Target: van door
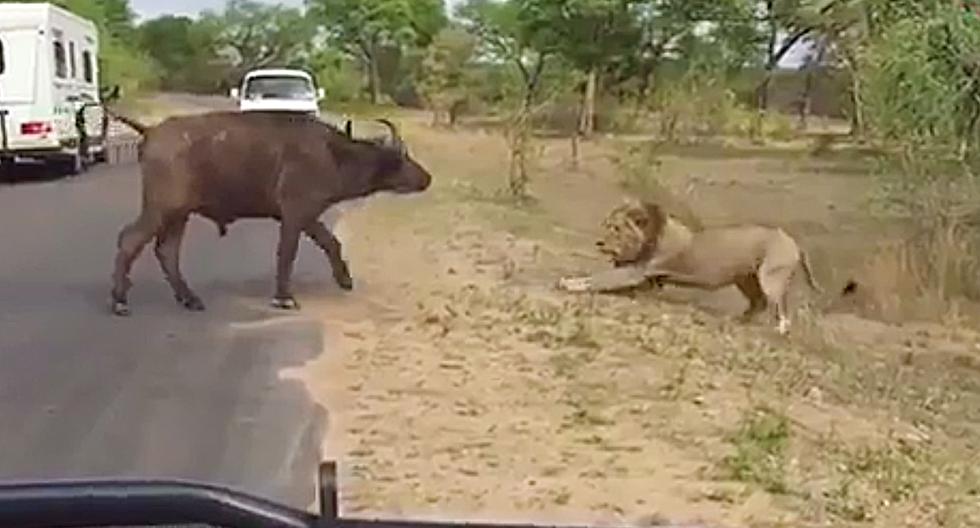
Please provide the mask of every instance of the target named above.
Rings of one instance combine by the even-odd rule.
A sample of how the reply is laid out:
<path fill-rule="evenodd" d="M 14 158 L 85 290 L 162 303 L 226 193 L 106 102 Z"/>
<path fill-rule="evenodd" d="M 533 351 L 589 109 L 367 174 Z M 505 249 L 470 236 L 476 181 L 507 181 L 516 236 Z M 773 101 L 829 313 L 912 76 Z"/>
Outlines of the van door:
<path fill-rule="evenodd" d="M 0 104 L 30 104 L 34 102 L 35 90 L 38 35 L 36 28 L 10 29 L 0 29 L 0 49 L 2 49 L 2 71 L 0 71 Z"/>
<path fill-rule="evenodd" d="M 9 148 L 25 147 L 24 143 L 28 138 L 21 133 L 22 124 L 29 124 L 34 121 L 35 116 L 37 72 L 39 36 L 37 27 L 0 28 L 0 44 L 2 56 L 2 71 L 0 71 L 0 108 L 7 110 L 6 125 Z"/>

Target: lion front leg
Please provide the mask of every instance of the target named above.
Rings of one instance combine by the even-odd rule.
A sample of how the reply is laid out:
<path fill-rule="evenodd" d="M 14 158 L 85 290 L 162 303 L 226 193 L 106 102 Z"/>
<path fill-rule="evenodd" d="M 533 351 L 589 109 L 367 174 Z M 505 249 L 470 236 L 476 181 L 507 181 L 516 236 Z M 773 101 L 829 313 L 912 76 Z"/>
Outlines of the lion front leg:
<path fill-rule="evenodd" d="M 557 284 L 557 288 L 564 291 L 581 293 L 588 292 L 600 293 L 628 289 L 640 286 L 653 277 L 647 274 L 644 269 L 631 266 L 624 266 L 582 277 L 562 277 Z"/>

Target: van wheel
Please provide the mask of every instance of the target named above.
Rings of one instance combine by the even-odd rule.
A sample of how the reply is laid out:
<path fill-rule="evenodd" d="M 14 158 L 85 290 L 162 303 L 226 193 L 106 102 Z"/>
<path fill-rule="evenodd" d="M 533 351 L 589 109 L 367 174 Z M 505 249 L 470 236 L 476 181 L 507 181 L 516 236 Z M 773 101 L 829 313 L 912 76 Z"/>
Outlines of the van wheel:
<path fill-rule="evenodd" d="M 59 175 L 72 176 L 76 176 L 84 172 L 87 168 L 84 158 L 76 152 L 57 157 L 51 165 L 51 168 L 57 171 Z"/>

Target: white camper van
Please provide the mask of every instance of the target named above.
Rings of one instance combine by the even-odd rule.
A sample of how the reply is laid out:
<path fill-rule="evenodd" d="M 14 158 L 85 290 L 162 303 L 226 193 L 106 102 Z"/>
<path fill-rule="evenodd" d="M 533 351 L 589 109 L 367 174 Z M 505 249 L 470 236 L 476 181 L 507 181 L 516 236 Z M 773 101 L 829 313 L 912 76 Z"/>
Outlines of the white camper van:
<path fill-rule="evenodd" d="M 239 111 L 277 111 L 310 113 L 319 117 L 319 101 L 325 97 L 324 89 L 316 87 L 312 76 L 303 70 L 293 69 L 270 69 L 250 70 L 244 77 L 240 88 L 232 88 L 231 97 L 239 101 Z"/>
<path fill-rule="evenodd" d="M 87 163 L 102 153 L 105 127 L 104 117 L 100 103 L 98 61 L 98 31 L 93 23 L 62 8 L 46 3 L 0 3 L 0 163 L 9 163 L 19 157 L 40 159 L 59 166 L 65 173 L 76 174 L 82 171 Z"/>

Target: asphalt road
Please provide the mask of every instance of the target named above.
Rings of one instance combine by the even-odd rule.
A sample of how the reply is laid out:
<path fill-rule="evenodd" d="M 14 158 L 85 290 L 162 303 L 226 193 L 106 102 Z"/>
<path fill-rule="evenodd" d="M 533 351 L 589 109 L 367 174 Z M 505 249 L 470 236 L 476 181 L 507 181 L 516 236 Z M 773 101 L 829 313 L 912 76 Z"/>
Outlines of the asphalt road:
<path fill-rule="evenodd" d="M 139 185 L 136 166 L 99 166 L 76 178 L 0 186 L 0 479 L 95 477 L 171 477 L 204 480 L 228 485 L 304 508 L 313 503 L 316 465 L 327 422 L 325 410 L 311 401 L 300 382 L 280 378 L 281 370 L 301 366 L 323 351 L 322 325 L 305 314 L 285 314 L 268 308 L 274 265 L 276 223 L 258 220 L 236 223 L 225 238 L 219 239 L 214 225 L 193 217 L 184 245 L 182 266 L 189 280 L 208 306 L 206 313 L 186 313 L 175 304 L 149 245 L 134 266 L 130 319 L 108 315 L 109 282 L 117 232 L 138 210 Z M 323 292 L 334 288 L 325 259 L 309 244 L 303 244 L 297 264 L 295 287 L 302 303 L 303 290 Z"/>

